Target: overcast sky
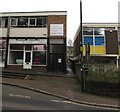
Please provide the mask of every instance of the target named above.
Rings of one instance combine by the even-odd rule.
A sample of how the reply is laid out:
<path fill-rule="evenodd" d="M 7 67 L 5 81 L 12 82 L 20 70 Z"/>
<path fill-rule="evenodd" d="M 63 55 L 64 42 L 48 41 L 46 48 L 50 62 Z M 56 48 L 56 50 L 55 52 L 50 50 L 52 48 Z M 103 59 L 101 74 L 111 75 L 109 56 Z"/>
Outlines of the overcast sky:
<path fill-rule="evenodd" d="M 67 38 L 73 40 L 73 38 L 78 27 L 80 23 L 80 0 L 1 0 L 0 7 L 0 12 L 22 12 L 39 11 L 67 11 Z M 118 22 L 118 3 L 120 0 L 82 0 L 83 12 L 83 22 Z"/>

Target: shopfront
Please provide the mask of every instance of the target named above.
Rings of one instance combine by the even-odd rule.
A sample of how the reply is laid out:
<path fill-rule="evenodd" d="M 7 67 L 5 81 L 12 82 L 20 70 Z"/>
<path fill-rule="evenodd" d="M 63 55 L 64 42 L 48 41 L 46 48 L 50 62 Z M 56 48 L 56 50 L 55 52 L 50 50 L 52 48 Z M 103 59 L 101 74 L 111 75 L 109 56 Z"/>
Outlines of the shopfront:
<path fill-rule="evenodd" d="M 38 40 L 34 39 L 10 39 L 9 42 L 8 60 L 8 66 L 11 65 L 16 65 L 20 66 L 24 69 L 32 69 L 32 67 L 36 66 L 40 67 L 38 66 L 47 66 L 47 39 L 36 39 Z"/>
<path fill-rule="evenodd" d="M 67 26 L 66 22 L 67 18 L 67 12 L 65 11 L 48 11 L 44 12 L 27 12 L 21 13 L 23 12 L 17 13 L 12 12 L 10 13 L 4 13 L 0 14 L 0 18 L 3 20 L 0 19 L 1 25 L 0 32 L 2 32 L 1 38 L 6 38 L 6 48 L 3 49 L 1 45 L 1 51 L 4 52 L 5 56 L 4 56 L 0 54 L 0 57 L 5 57 L 1 59 L 3 61 L 5 60 L 4 69 L 26 69 L 31 70 L 35 69 L 39 71 L 51 71 L 49 72 L 55 71 L 66 72 L 66 46 L 67 30 Z"/>

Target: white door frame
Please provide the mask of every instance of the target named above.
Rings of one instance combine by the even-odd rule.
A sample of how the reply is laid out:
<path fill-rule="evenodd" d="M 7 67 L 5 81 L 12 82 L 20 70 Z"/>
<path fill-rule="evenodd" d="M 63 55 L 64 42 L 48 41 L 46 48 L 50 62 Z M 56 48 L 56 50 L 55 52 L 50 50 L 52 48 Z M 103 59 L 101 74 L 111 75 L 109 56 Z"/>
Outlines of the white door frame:
<path fill-rule="evenodd" d="M 24 53 L 24 59 L 23 68 L 26 69 L 31 69 L 32 67 L 32 51 L 30 50 L 25 50 Z M 30 62 L 26 62 L 26 53 L 30 53 Z"/>

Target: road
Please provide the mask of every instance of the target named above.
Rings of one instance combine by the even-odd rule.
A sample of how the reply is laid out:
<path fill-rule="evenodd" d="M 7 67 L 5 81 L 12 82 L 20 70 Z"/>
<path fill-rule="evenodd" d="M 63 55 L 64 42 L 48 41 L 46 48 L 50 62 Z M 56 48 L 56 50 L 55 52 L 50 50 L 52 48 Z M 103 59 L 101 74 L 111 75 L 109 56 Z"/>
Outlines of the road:
<path fill-rule="evenodd" d="M 25 89 L 18 87 L 6 85 L 2 85 L 3 90 L 2 91 L 2 109 L 5 110 L 101 110 L 101 108 L 92 107 L 83 105 L 68 101 L 63 99 L 48 95 L 41 93 L 40 93 L 26 89 Z"/>

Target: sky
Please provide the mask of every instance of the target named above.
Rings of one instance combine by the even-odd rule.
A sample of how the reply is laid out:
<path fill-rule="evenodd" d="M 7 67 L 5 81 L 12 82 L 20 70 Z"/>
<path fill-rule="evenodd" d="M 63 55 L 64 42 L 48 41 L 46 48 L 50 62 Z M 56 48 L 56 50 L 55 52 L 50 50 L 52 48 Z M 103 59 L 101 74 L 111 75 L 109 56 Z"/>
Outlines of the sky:
<path fill-rule="evenodd" d="M 0 12 L 26 12 L 43 11 L 67 11 L 67 38 L 73 40 L 75 34 L 80 24 L 80 0 L 1 0 L 0 7 Z M 82 5 L 83 21 L 84 23 L 88 23 L 99 22 L 103 23 L 118 22 L 118 3 L 120 0 L 82 0 Z"/>

